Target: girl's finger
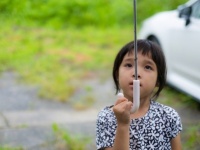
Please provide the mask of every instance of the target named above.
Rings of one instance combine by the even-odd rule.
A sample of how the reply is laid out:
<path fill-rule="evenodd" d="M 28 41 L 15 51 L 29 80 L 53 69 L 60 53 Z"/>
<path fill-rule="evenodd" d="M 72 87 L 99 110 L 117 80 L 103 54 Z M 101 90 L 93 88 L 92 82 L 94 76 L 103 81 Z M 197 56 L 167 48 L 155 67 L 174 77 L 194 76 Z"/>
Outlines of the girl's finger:
<path fill-rule="evenodd" d="M 125 101 L 129 101 L 124 97 L 119 98 L 116 102 L 115 105 L 117 105 Z"/>

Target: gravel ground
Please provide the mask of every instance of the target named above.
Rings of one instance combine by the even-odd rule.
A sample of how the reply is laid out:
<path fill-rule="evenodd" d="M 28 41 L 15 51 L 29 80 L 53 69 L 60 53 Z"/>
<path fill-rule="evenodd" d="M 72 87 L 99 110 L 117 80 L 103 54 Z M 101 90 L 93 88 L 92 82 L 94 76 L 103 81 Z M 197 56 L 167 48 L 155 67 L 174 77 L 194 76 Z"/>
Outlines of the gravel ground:
<path fill-rule="evenodd" d="M 88 149 L 95 150 L 95 125 L 96 117 L 98 113 L 103 106 L 112 104 L 114 102 L 104 101 L 107 99 L 113 100 L 114 94 L 109 93 L 111 88 L 109 85 L 113 86 L 111 81 L 101 83 L 94 80 L 88 81 L 81 85 L 83 88 L 78 89 L 74 95 L 70 98 L 69 103 L 64 103 L 50 100 L 42 99 L 38 98 L 37 93 L 39 88 L 23 85 L 17 82 L 18 76 L 15 74 L 10 72 L 6 72 L 1 75 L 0 81 L 0 145 L 5 146 L 18 147 L 22 147 L 27 150 L 56 150 L 56 147 L 52 144 L 55 139 L 52 129 L 52 125 L 55 123 L 70 131 L 72 135 L 75 134 L 82 134 L 92 138 L 91 144 L 90 144 Z M 93 107 L 86 109 L 73 109 L 73 106 L 79 103 L 79 100 L 84 97 L 88 97 L 88 93 L 85 87 L 89 87 L 89 85 L 93 89 L 89 96 L 93 96 L 96 100 L 93 104 Z"/>
<path fill-rule="evenodd" d="M 37 93 L 39 88 L 20 84 L 16 82 L 18 77 L 16 74 L 10 72 L 6 72 L 2 74 L 0 81 L 0 145 L 4 146 L 7 145 L 14 147 L 20 146 L 27 150 L 57 150 L 56 146 L 54 145 L 55 137 L 52 130 L 52 124 L 55 123 L 64 128 L 69 130 L 71 134 L 79 134 L 86 135 L 92 139 L 91 143 L 88 147 L 88 150 L 95 150 L 95 125 L 96 117 L 101 108 L 105 107 L 104 106 L 113 104 L 115 99 L 113 85 L 111 80 L 106 81 L 102 82 L 95 80 L 85 81 L 81 84 L 83 88 L 78 89 L 74 95 L 70 98 L 69 103 L 64 103 L 42 99 L 38 98 Z M 187 130 L 191 125 L 198 124 L 200 125 L 200 111 L 190 106 L 180 104 L 173 106 L 178 112 L 181 116 L 184 128 L 183 133 L 186 133 Z M 87 109 L 79 110 L 72 108 L 80 101 L 77 101 L 84 97 L 88 97 L 88 95 L 96 100 L 92 104 L 92 106 Z M 91 87 L 92 90 L 88 92 L 86 87 Z M 200 149 L 200 145 L 196 145 L 196 149 Z M 184 143 L 185 141 L 184 136 L 182 139 Z"/>

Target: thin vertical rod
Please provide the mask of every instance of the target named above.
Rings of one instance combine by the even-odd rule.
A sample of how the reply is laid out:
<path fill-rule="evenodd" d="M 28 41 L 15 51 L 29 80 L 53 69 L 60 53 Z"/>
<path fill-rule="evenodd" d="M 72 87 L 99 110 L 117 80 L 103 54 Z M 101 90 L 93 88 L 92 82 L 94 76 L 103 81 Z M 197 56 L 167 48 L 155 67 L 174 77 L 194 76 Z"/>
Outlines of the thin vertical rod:
<path fill-rule="evenodd" d="M 134 23 L 134 59 L 135 73 L 135 80 L 139 79 L 138 78 L 137 65 L 138 64 L 137 61 L 137 15 L 136 4 L 137 6 L 136 0 L 133 0 L 133 3 L 134 7 L 133 5 L 134 11 L 133 9 L 134 15 L 134 19 L 133 17 Z"/>

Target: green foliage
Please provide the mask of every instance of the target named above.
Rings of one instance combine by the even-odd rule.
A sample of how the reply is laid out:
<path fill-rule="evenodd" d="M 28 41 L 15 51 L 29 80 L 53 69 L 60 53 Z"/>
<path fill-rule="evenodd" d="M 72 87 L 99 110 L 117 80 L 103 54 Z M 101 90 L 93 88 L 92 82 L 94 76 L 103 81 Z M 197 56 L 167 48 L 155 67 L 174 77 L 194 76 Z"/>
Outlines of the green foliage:
<path fill-rule="evenodd" d="M 142 0 L 138 1 L 138 21 L 139 23 L 143 21 L 142 20 L 158 12 L 162 11 L 166 11 L 175 9 L 181 4 L 183 4 L 188 1 L 186 0 L 161 0 L 163 1 L 159 0 Z"/>
<path fill-rule="evenodd" d="M 175 89 L 171 87 L 167 86 L 166 86 L 161 94 L 159 98 L 159 100 L 161 100 L 164 104 L 176 107 L 180 105 L 180 102 L 182 106 L 183 105 L 191 107 L 193 109 L 198 110 L 199 108 L 199 104 L 200 106 L 199 102 L 195 101 L 191 96 L 183 94 L 182 92 L 178 91 Z M 177 101 L 172 101 L 172 99 L 174 99 Z"/>
<path fill-rule="evenodd" d="M 82 135 L 76 135 L 72 136 L 68 131 L 63 129 L 59 127 L 58 126 L 57 124 L 53 124 L 53 126 L 52 127 L 56 137 L 56 142 L 60 148 L 60 145 L 63 145 L 63 149 L 64 148 L 68 150 L 86 150 L 86 148 L 87 144 L 91 141 L 90 140 L 89 138 Z M 63 141 L 64 143 L 64 144 L 62 143 Z"/>
<path fill-rule="evenodd" d="M 40 25 L 44 26 L 44 25 L 56 28 L 60 28 L 72 26 L 81 27 L 91 25 L 89 26 L 107 27 L 128 25 L 132 24 L 133 20 L 133 1 L 131 0 L 84 0 L 74 0 L 70 1 L 62 0 L 56 1 L 58 0 L 0 0 L 0 16 L 2 20 L 8 17 L 13 21 L 13 24 L 18 25 Z M 180 4 L 186 2 L 186 0 L 139 0 L 138 3 L 138 19 L 139 23 L 145 18 L 159 11 L 165 10 L 174 9 Z"/>
<path fill-rule="evenodd" d="M 1 147 L 3 146 L 0 146 L 0 150 L 23 150 L 23 148 L 18 148 L 6 146 Z"/>
<path fill-rule="evenodd" d="M 184 141 L 183 146 L 184 150 L 186 150 L 191 149 L 196 150 L 195 148 L 199 147 L 200 143 L 199 138 L 200 140 L 200 124 L 192 124 L 194 125 L 190 125 L 190 127 L 185 129 L 185 132 L 183 133 L 185 140 L 184 138 L 185 143 Z"/>
<path fill-rule="evenodd" d="M 67 101 L 68 99 L 80 85 L 79 81 L 89 77 L 91 73 L 96 75 L 106 74 L 105 71 L 101 73 L 101 70 L 110 69 L 112 65 L 111 61 L 114 57 L 116 53 L 125 42 L 132 40 L 132 28 L 124 28 L 123 31 L 117 28 L 109 29 L 99 29 L 86 27 L 79 30 L 73 28 L 53 30 L 55 29 L 37 28 L 14 28 L 7 26 L 0 26 L 0 32 L 2 37 L 0 41 L 0 71 L 4 71 L 11 70 L 19 73 L 21 77 L 20 81 L 40 86 L 39 95 L 44 98 L 53 99 L 61 101 Z M 108 70 L 107 74 L 111 74 Z M 104 40 L 108 38 L 110 40 Z"/>

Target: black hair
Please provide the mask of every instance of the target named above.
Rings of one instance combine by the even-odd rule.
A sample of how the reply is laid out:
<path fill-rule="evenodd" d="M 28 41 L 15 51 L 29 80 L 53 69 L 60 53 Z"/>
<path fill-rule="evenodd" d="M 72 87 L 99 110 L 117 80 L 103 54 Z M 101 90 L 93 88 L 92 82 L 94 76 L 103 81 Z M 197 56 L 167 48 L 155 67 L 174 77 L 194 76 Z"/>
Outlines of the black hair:
<path fill-rule="evenodd" d="M 155 63 L 157 68 L 158 75 L 157 76 L 157 84 L 156 84 L 158 87 L 157 92 L 156 90 L 154 94 L 151 98 L 155 100 L 157 98 L 164 87 L 166 83 L 166 79 L 167 73 L 165 57 L 163 51 L 162 51 L 160 46 L 155 43 L 148 40 L 137 40 L 137 46 L 138 52 L 141 52 L 143 56 L 144 55 L 150 55 L 152 59 Z M 134 41 L 132 41 L 128 43 L 123 47 L 121 49 L 118 53 L 115 59 L 113 69 L 113 78 L 115 85 L 116 90 L 116 94 L 120 91 L 119 82 L 118 83 L 119 72 L 119 68 L 123 60 L 124 56 L 128 53 L 133 53 L 134 47 Z"/>

